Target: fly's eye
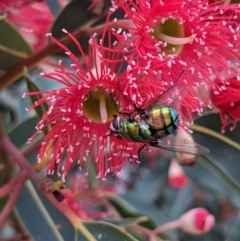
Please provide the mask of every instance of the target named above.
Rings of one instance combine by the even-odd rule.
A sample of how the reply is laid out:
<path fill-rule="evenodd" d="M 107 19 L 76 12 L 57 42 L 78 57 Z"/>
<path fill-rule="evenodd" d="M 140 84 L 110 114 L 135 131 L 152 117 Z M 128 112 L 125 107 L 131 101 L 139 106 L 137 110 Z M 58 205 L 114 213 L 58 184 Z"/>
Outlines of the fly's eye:
<path fill-rule="evenodd" d="M 115 115 L 114 118 L 112 122 L 112 125 L 115 130 L 119 130 L 120 129 L 119 125 L 119 121 L 117 117 Z"/>

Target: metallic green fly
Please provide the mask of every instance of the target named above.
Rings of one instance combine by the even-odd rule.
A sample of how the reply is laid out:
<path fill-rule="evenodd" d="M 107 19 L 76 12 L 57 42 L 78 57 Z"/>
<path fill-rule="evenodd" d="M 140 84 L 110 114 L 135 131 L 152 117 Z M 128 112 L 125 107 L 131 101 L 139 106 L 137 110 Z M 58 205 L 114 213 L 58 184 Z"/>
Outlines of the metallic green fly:
<path fill-rule="evenodd" d="M 205 155 L 209 153 L 209 150 L 205 147 L 198 144 L 190 140 L 183 138 L 182 139 L 173 134 L 179 126 L 179 113 L 175 108 L 166 104 L 164 100 L 169 96 L 173 99 L 179 99 L 186 86 L 176 86 L 174 85 L 166 91 L 158 96 L 155 100 L 140 108 L 131 103 L 135 110 L 131 112 L 120 111 L 119 114 L 128 116 L 125 118 L 115 115 L 110 127 L 110 133 L 121 139 L 125 139 L 130 141 L 143 143 L 143 146 L 138 150 L 138 154 L 147 145 L 158 148 L 183 153 L 197 155 Z M 176 83 L 183 73 L 184 69 L 175 82 Z M 125 97 L 124 98 L 129 102 L 132 102 Z"/>

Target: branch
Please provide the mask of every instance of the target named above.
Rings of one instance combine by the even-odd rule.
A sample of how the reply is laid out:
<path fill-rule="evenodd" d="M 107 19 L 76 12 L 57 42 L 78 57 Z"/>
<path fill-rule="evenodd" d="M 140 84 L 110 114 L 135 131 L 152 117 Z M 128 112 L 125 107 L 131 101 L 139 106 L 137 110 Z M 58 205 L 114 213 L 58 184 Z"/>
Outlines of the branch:
<path fill-rule="evenodd" d="M 20 175 L 19 175 L 13 179 L 2 187 L 0 189 L 0 198 L 5 196 L 10 193 L 14 188 L 15 190 L 16 184 L 19 180 L 20 179 Z"/>
<path fill-rule="evenodd" d="M 1 229 L 5 223 L 6 220 L 13 208 L 21 192 L 24 185 L 25 181 L 28 177 L 27 173 L 23 171 L 21 174 L 21 178 L 19 178 L 18 182 L 15 187 L 15 188 L 6 205 L 5 205 L 3 210 L 0 215 L 0 231 Z"/>
<path fill-rule="evenodd" d="M 1 90 L 5 88 L 14 82 L 23 75 L 24 68 L 27 68 L 29 70 L 33 68 L 40 62 L 47 57 L 55 53 L 60 50 L 61 50 L 57 44 L 52 42 L 50 42 L 43 48 L 39 51 L 34 53 L 9 70 L 9 71 L 0 78 L 0 90 Z M 98 33 L 96 34 L 101 35 L 106 27 L 105 24 L 90 28 L 83 28 L 79 29 L 72 33 L 73 36 L 78 39 L 78 38 L 83 37 L 89 37 L 94 33 Z M 72 41 L 68 35 L 65 36 L 59 39 L 59 42 L 65 45 L 71 42 Z M 111 22 L 109 23 L 108 24 L 108 28 L 120 27 L 116 24 L 118 23 Z M 122 23 L 126 22 L 125 20 L 121 20 Z"/>
<path fill-rule="evenodd" d="M 162 233 L 168 230 L 175 229 L 179 228 L 180 224 L 179 220 L 175 220 L 175 221 L 170 222 L 158 227 L 154 230 L 154 234 L 155 233 L 157 234 Z"/>
<path fill-rule="evenodd" d="M 43 48 L 39 51 L 34 53 L 27 58 L 22 61 L 11 69 L 5 74 L 0 78 L 0 90 L 5 88 L 23 75 L 24 67 L 25 67 L 29 70 L 36 66 L 39 62 L 47 57 L 52 54 L 56 53 L 56 52 L 61 49 L 54 43 L 50 42 Z M 73 33 L 76 38 L 87 36 L 91 33 L 90 28 L 86 29 L 80 29 Z M 70 42 L 71 42 L 71 40 L 67 35 L 59 40 L 62 44 L 66 44 Z"/>
<path fill-rule="evenodd" d="M 138 232 L 146 236 L 147 238 L 148 236 L 148 240 L 151 241 L 162 241 L 162 239 L 155 234 L 153 230 L 150 230 L 142 226 L 134 224 L 135 225 L 130 225 L 128 228 Z"/>

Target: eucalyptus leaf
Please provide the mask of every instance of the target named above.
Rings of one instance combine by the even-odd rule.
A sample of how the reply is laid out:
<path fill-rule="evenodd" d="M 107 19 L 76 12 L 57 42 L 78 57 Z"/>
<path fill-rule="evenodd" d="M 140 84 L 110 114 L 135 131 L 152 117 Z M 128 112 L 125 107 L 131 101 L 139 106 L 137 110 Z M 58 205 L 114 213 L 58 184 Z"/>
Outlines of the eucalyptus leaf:
<path fill-rule="evenodd" d="M 195 122 L 195 124 L 192 129 L 194 130 L 194 138 L 196 142 L 203 143 L 210 151 L 209 156 L 199 157 L 193 167 L 185 167 L 185 170 L 191 178 L 204 187 L 210 188 L 220 195 L 230 199 L 234 204 L 240 207 L 240 178 L 239 174 L 240 164 L 240 138 L 239 133 L 240 129 L 240 125 L 237 126 L 235 130 L 231 132 L 228 130 L 223 134 L 220 133 L 221 127 L 221 122 L 218 114 L 210 114 L 199 118 Z"/>
<path fill-rule="evenodd" d="M 109 0 L 103 0 L 103 6 L 99 6 L 97 3 L 93 8 L 89 9 L 93 1 L 85 0 L 71 0 L 60 13 L 54 22 L 51 29 L 51 34 L 58 39 L 64 36 L 62 29 L 65 28 L 67 31 L 72 32 L 78 29 L 86 27 L 91 27 L 99 25 L 105 24 L 106 19 L 109 12 L 111 5 Z M 88 45 L 89 37 L 82 37 L 78 39 L 84 52 L 87 53 L 88 51 Z M 119 8 L 110 16 L 110 20 L 123 18 L 125 13 Z M 76 46 L 72 42 L 67 47 L 76 55 L 80 55 L 79 51 Z"/>
<path fill-rule="evenodd" d="M 166 186 L 167 180 L 167 178 L 168 162 L 163 162 L 162 160 L 162 164 L 166 164 L 164 166 L 162 165 L 153 170 L 150 170 L 145 176 L 140 179 L 139 179 L 131 193 L 137 196 L 138 195 L 143 200 L 147 202 L 152 202 L 156 199 Z"/>
<path fill-rule="evenodd" d="M 27 86 L 29 92 L 38 92 L 40 91 L 37 85 L 34 83 L 26 72 L 25 70 L 25 75 L 24 75 Z M 42 104 L 37 105 L 34 109 L 36 112 L 36 113 L 40 120 L 41 119 L 43 115 L 49 108 L 48 104 L 45 102 Z M 30 97 L 32 104 L 38 103 L 36 102 L 40 100 L 44 97 L 40 94 L 31 96 Z M 49 126 L 45 128 L 44 127 L 43 131 L 46 136 L 50 129 L 50 127 Z"/>
<path fill-rule="evenodd" d="M 94 12 L 94 8 L 92 8 L 89 12 L 88 10 L 92 2 L 87 0 L 71 0 L 60 13 L 54 22 L 51 29 L 51 33 L 52 33 L 54 37 L 59 38 L 64 36 L 64 33 L 62 31 L 63 28 L 70 32 L 74 31 L 79 28 L 88 25 L 88 27 L 94 24 L 93 18 L 97 17 L 97 21 L 99 19 L 99 15 L 95 13 Z M 87 52 L 88 48 L 88 40 L 87 36 L 82 38 L 78 39 L 85 53 Z M 79 51 L 73 43 L 70 43 L 68 46 L 71 51 L 76 55 L 79 55 Z M 102 10 L 101 14 L 110 6 L 110 2 L 106 0 L 104 0 L 104 6 Z"/>
<path fill-rule="evenodd" d="M 102 240 L 106 241 L 117 240 L 135 241 L 137 240 L 122 229 L 115 225 L 107 222 L 99 221 L 88 222 L 84 222 L 78 223 L 81 225 L 76 225 L 78 228 L 72 226 L 72 225 L 65 216 L 57 210 L 52 203 L 48 201 L 44 195 L 43 196 L 29 180 L 25 186 L 15 206 L 15 210 L 21 222 L 24 226 L 33 240 L 39 241 L 41 240 L 62 241 L 67 240 L 82 241 L 87 240 L 91 241 L 98 240 Z M 137 221 L 144 221 L 147 219 L 142 217 Z M 136 218 L 135 222 L 137 222 Z"/>
<path fill-rule="evenodd" d="M 133 205 L 129 203 L 119 196 L 115 195 L 107 195 L 106 197 L 117 210 L 122 217 L 125 218 L 135 217 L 139 217 L 139 214 L 137 210 Z"/>
<path fill-rule="evenodd" d="M 106 221 L 118 226 L 125 227 L 126 227 L 133 224 L 137 224 L 148 221 L 149 219 L 149 217 L 145 216 L 139 216 L 141 217 L 129 218 L 125 218 L 118 220 L 106 220 Z"/>
<path fill-rule="evenodd" d="M 145 236 L 146 235 L 141 234 L 137 231 L 130 229 L 129 228 L 128 232 L 139 241 L 149 241 L 149 237 Z"/>
<path fill-rule="evenodd" d="M 15 207 L 15 210 L 21 222 L 25 227 L 33 240 L 36 241 L 48 240 L 55 241 L 74 240 L 75 230 L 74 228 L 65 216 L 58 211 L 35 187 L 30 181 L 27 181 L 25 187 L 21 193 Z"/>
<path fill-rule="evenodd" d="M 1 33 L 5 33 L 0 35 L 0 69 L 7 70 L 11 69 L 11 68 L 19 63 L 33 52 L 32 48 L 18 31 L 13 24 L 11 24 L 8 20 L 4 19 L 3 18 L 0 22 L 0 27 Z"/>
<path fill-rule="evenodd" d="M 96 222 L 83 222 L 84 225 L 91 235 L 90 237 L 85 236 L 83 231 L 82 233 L 78 230 L 76 235 L 75 238 L 76 241 L 92 241 L 96 240 L 113 241 L 138 241 L 134 237 L 129 234 L 122 229 L 112 224 L 106 222 L 100 221 Z"/>
<path fill-rule="evenodd" d="M 158 225 L 160 225 L 165 223 L 170 220 L 168 220 L 164 212 L 154 204 L 155 203 L 150 204 L 141 199 L 137 196 L 137 197 L 134 195 L 129 194 L 125 195 L 122 195 L 121 198 L 122 198 L 127 202 L 132 205 L 137 209 L 138 215 L 139 216 L 148 216 L 150 219 L 150 221 L 143 224 L 143 226 L 147 227 L 151 229 L 157 228 L 155 227 Z"/>
<path fill-rule="evenodd" d="M 166 219 L 169 220 L 177 220 L 188 208 L 193 199 L 194 186 L 190 183 L 190 184 L 185 187 L 186 188 L 181 188 L 178 190 L 168 187 L 161 196 L 162 200 L 161 208 L 162 212 L 166 215 Z"/>
<path fill-rule="evenodd" d="M 8 135 L 12 142 L 19 148 L 26 144 L 28 138 L 30 138 L 35 131 L 35 126 L 38 120 L 39 119 L 35 116 L 32 116 L 32 117 L 25 119 L 23 122 L 19 123 L 10 130 L 9 129 Z"/>
<path fill-rule="evenodd" d="M 131 195 L 129 194 L 130 195 L 115 196 L 111 195 L 107 196 L 108 201 L 110 201 L 112 205 L 116 208 L 120 215 L 124 218 L 132 218 L 137 217 L 148 216 L 149 220 L 144 221 L 139 224 L 141 225 L 148 228 L 153 229 L 156 227 L 156 223 L 160 222 L 161 223 L 165 221 L 159 219 L 162 219 L 160 211 L 152 205 L 141 200 L 142 199 L 138 196 Z"/>

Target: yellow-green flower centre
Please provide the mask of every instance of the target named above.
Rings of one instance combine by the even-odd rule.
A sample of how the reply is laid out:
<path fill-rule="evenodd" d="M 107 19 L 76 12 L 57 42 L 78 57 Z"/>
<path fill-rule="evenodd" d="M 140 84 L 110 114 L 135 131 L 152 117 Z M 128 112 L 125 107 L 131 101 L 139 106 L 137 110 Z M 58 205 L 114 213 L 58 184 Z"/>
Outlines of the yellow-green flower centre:
<path fill-rule="evenodd" d="M 117 111 L 111 95 L 105 91 L 103 87 L 98 87 L 94 90 L 90 90 L 88 94 L 89 95 L 87 99 L 83 103 L 83 110 L 85 117 L 86 117 L 96 123 L 105 123 L 109 122 L 113 120 L 113 115 L 117 115 Z"/>
<path fill-rule="evenodd" d="M 186 44 L 190 42 L 194 39 L 194 35 L 187 37 L 184 36 L 184 25 L 179 23 L 179 21 L 175 19 L 167 19 L 163 24 L 159 24 L 152 27 L 154 31 L 151 35 L 155 37 L 156 40 L 162 41 L 167 43 L 167 46 L 162 47 L 161 49 L 165 54 L 166 56 L 174 54 L 175 55 L 180 53 L 182 49 L 184 44 Z"/>

